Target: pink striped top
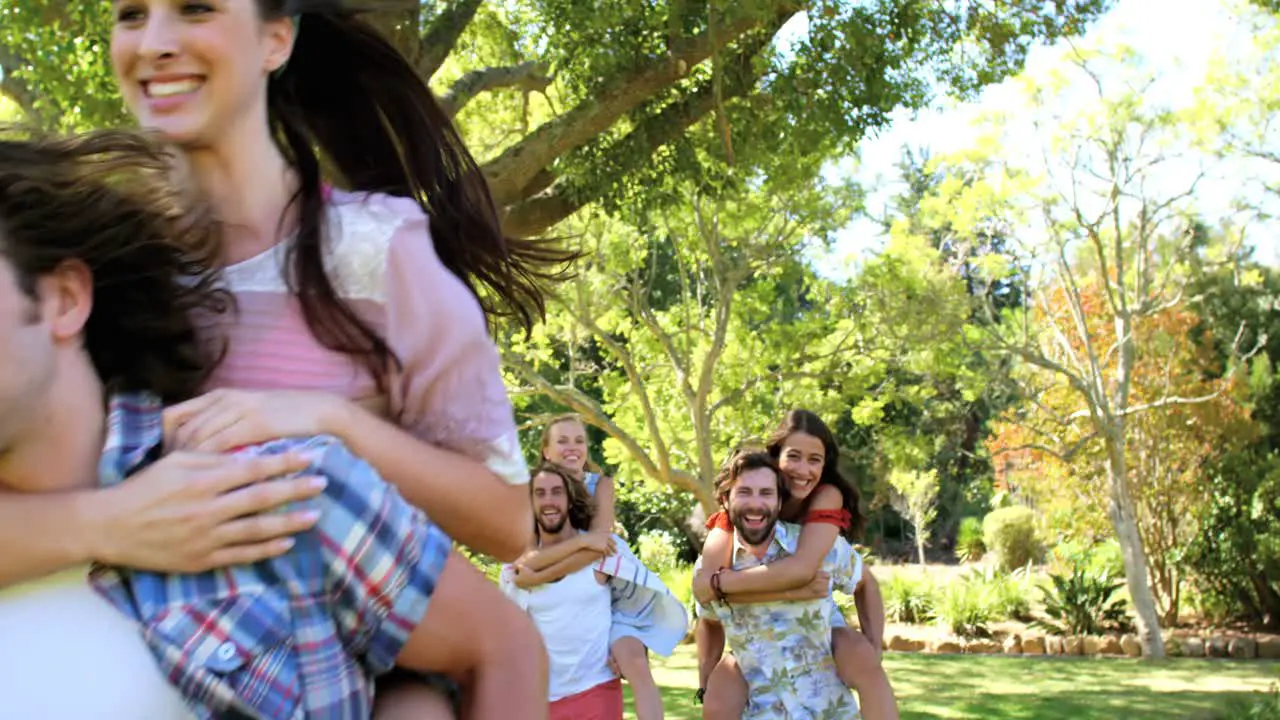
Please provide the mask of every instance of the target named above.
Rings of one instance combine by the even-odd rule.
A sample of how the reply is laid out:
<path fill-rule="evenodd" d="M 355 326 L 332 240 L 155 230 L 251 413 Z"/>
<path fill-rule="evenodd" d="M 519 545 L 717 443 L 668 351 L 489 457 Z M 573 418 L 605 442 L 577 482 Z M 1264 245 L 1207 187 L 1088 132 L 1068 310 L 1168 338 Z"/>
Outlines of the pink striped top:
<path fill-rule="evenodd" d="M 229 341 L 228 354 L 210 382 L 211 387 L 314 390 L 338 394 L 379 412 L 426 442 L 465 453 L 481 460 L 510 484 L 528 483 L 529 475 L 519 447 L 513 412 L 501 378 L 498 352 L 488 333 L 480 305 L 465 285 L 442 264 L 434 249 L 426 217 L 414 200 L 380 194 L 351 193 L 333 190 L 325 218 L 327 235 L 326 262 L 337 291 L 386 339 L 404 367 L 388 378 L 388 393 L 379 394 L 375 380 L 363 363 L 325 348 L 310 333 L 296 299 L 288 292 L 285 280 L 286 243 L 226 268 L 226 281 L 237 299 L 238 313 L 204 323 Z"/>

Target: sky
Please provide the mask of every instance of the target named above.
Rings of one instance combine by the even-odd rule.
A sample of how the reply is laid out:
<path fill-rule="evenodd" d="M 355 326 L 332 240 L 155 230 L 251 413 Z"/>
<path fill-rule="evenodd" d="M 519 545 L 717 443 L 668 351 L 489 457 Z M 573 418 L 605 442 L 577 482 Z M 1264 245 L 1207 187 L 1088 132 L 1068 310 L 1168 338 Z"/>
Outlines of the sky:
<path fill-rule="evenodd" d="M 1248 32 L 1233 15 L 1231 0 L 1119 0 L 1114 8 L 1092 26 L 1080 45 L 1124 44 L 1132 47 L 1161 78 L 1153 93 L 1174 104 L 1188 99 L 1193 88 L 1203 79 L 1212 58 L 1218 53 L 1248 43 Z M 929 147 L 934 154 L 962 149 L 977 136 L 971 124 L 978 113 L 1016 106 L 1018 93 L 1014 82 L 1008 81 L 985 89 L 976 101 L 965 103 L 943 103 L 913 115 L 899 111 L 890 127 L 860 143 L 860 162 L 845 160 L 834 165 L 834 174 L 851 174 L 870 190 L 868 211 L 880 215 L 887 199 L 896 190 L 896 165 L 904 146 Z M 884 238 L 880 227 L 871 220 L 860 219 L 840 233 L 831 261 L 847 269 L 882 246 Z M 1210 178 L 1198 187 L 1197 198 L 1208 215 L 1225 212 L 1233 189 L 1231 168 L 1210 168 Z M 1273 265 L 1280 264 L 1279 232 L 1253 232 L 1245 241 L 1255 245 L 1257 259 Z M 1066 47 L 1061 43 L 1054 47 L 1037 47 L 1028 56 L 1026 72 L 1036 76 L 1054 65 Z M 1013 131 L 1015 151 L 1038 157 L 1042 139 L 1030 125 Z M 1082 103 L 1089 99 L 1085 88 L 1080 88 Z"/>

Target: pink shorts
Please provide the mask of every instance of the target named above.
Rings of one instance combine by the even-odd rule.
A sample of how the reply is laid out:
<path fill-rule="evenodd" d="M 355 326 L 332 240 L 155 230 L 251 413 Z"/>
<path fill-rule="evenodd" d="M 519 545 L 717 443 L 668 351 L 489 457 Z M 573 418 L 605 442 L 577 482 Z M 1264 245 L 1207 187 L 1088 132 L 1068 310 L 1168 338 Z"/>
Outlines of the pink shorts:
<path fill-rule="evenodd" d="M 623 715 L 623 693 L 620 679 L 614 679 L 584 691 L 550 703 L 550 720 L 621 720 Z"/>

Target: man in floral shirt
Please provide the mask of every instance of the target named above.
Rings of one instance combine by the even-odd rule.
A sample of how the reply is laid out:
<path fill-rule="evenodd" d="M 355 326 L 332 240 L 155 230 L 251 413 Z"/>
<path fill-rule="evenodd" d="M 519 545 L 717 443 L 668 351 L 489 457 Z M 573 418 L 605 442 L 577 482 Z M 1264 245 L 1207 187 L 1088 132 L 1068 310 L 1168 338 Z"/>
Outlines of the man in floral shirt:
<path fill-rule="evenodd" d="M 856 701 L 838 676 L 831 650 L 831 628 L 825 592 L 813 600 L 730 605 L 723 597 L 709 606 L 699 604 L 699 618 L 709 622 L 713 641 L 698 644 L 699 662 L 704 667 L 714 666 L 723 653 L 726 638 L 749 686 L 749 702 L 742 720 L 848 720 L 859 716 Z M 733 570 L 770 563 L 795 553 L 801 527 L 778 520 L 786 485 L 778 466 L 765 452 L 747 452 L 736 455 L 721 473 L 716 492 L 735 529 Z M 862 570 L 860 560 L 847 543 L 840 539 L 822 564 L 822 571 L 828 574 L 835 588 L 852 595 Z M 713 588 L 718 588 L 717 577 L 713 577 Z"/>

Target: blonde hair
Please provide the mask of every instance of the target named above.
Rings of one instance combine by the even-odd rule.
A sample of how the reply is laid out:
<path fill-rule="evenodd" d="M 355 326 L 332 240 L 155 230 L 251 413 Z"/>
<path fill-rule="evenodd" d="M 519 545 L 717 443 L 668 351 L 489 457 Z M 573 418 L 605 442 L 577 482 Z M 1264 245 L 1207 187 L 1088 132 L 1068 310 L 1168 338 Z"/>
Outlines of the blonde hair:
<path fill-rule="evenodd" d="M 539 464 L 552 462 L 546 457 L 546 452 L 551 442 L 552 429 L 559 424 L 572 421 L 583 427 L 585 433 L 587 424 L 578 413 L 565 413 L 554 417 L 544 426 L 539 446 Z M 594 462 L 588 451 L 584 469 L 589 472 L 603 475 L 603 471 L 599 465 Z"/>

